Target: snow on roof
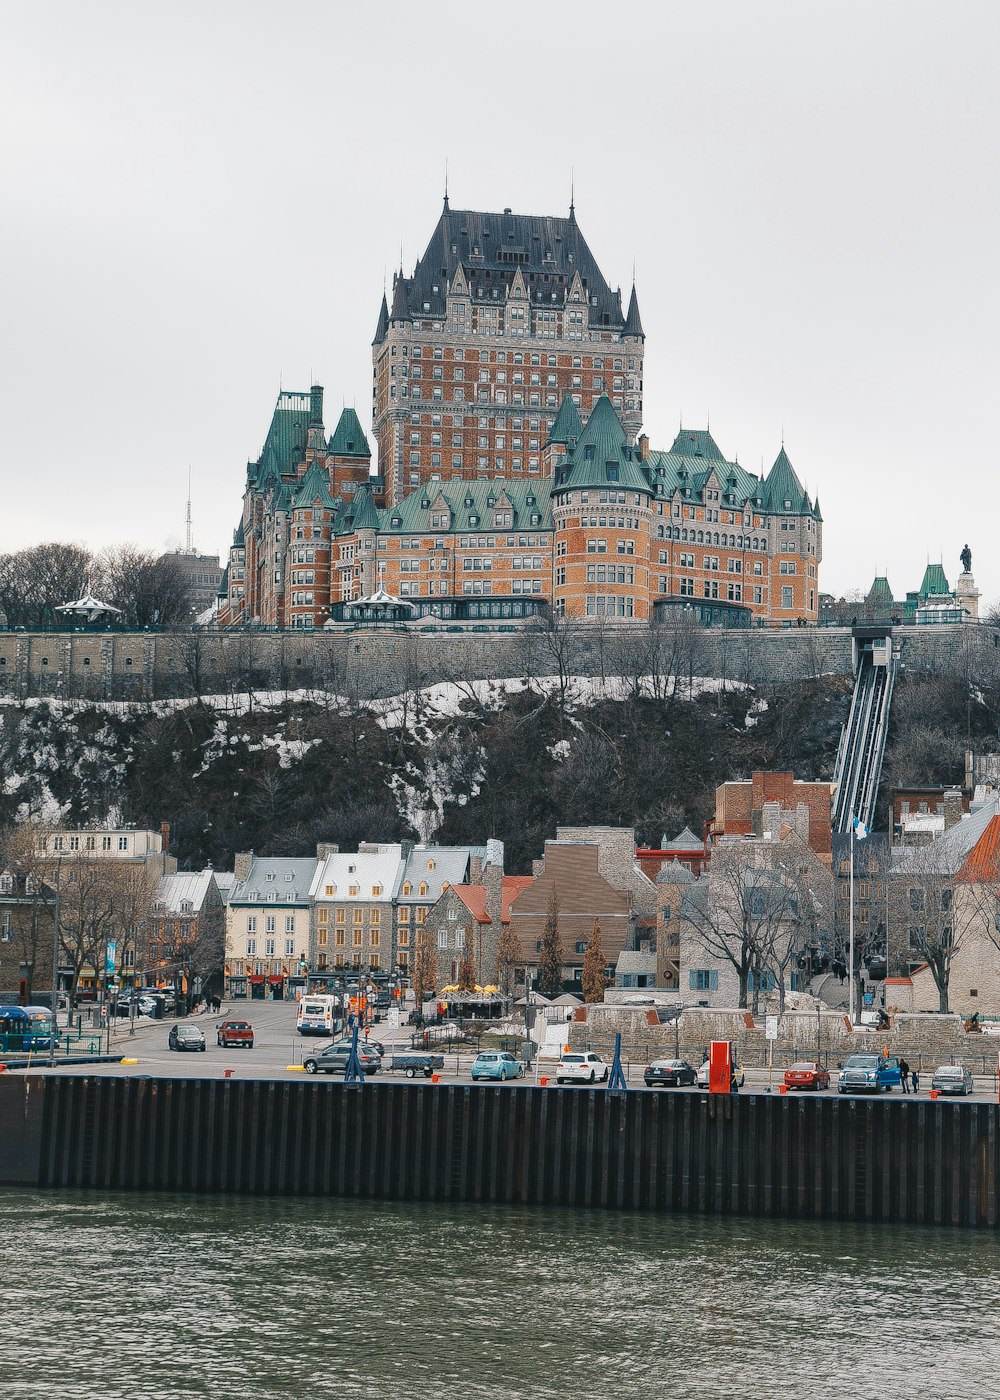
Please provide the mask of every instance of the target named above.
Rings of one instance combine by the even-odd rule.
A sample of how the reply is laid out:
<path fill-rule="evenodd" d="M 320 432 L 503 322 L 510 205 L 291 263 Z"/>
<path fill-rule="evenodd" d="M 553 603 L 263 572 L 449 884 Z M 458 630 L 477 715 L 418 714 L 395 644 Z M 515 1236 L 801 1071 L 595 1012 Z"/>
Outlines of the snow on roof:
<path fill-rule="evenodd" d="M 332 853 L 314 865 L 314 873 L 310 890 L 311 897 L 319 900 L 359 898 L 369 902 L 391 902 L 400 887 L 404 865 L 401 844 L 381 845 L 374 851 Z"/>
<path fill-rule="evenodd" d="M 154 906 L 159 906 L 157 912 L 173 914 L 191 913 L 196 914 L 200 913 L 215 872 L 209 868 L 198 872 L 180 872 L 161 877 L 154 899 Z"/>
<path fill-rule="evenodd" d="M 316 858 L 268 857 L 255 856 L 247 878 L 235 887 L 230 898 L 230 903 L 245 904 L 303 904 L 307 902 L 311 882 L 317 865 Z"/>

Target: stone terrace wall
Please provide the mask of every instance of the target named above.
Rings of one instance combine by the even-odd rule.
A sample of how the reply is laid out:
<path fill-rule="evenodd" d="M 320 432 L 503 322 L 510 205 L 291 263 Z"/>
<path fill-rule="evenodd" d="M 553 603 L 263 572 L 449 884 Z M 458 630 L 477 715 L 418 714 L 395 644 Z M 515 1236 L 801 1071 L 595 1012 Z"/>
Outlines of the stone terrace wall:
<path fill-rule="evenodd" d="M 878 1052 L 887 1046 L 890 1054 L 904 1054 L 909 1062 L 927 1073 L 941 1063 L 965 1063 L 974 1074 L 996 1073 L 1000 1039 L 982 1034 L 966 1034 L 959 1016 L 901 1014 L 894 1017 L 891 1028 L 881 1032 L 849 1031 L 844 1015 L 840 1011 L 823 1010 L 818 1019 L 815 1012 L 787 1012 L 779 1019 L 779 1037 L 774 1046 L 773 1065 L 783 1068 L 796 1059 L 819 1059 L 831 1068 L 853 1053 Z M 703 1050 L 712 1039 L 729 1039 L 736 1044 L 746 1067 L 765 1067 L 769 1061 L 763 1014 L 750 1029 L 742 1011 L 693 1008 L 682 1012 L 676 1038 L 673 1024 L 651 1024 L 646 1008 L 627 1008 L 602 1005 L 587 1007 L 587 1021 L 576 1021 L 567 1026 L 567 1042 L 577 1049 L 594 1049 L 610 1060 L 616 1031 L 622 1032 L 623 1056 L 633 1063 L 658 1056 L 672 1057 L 678 1044 L 681 1057 L 700 1065 Z"/>

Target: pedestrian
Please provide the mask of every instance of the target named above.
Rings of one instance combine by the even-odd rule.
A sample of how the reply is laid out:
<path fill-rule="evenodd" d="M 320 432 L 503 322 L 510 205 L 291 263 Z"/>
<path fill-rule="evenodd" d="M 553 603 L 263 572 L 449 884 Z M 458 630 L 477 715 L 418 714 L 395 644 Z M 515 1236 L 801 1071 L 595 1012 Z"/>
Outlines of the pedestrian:
<path fill-rule="evenodd" d="M 917 1094 L 919 1087 L 919 1073 L 918 1069 L 914 1068 L 911 1073 L 912 1093 Z"/>
<path fill-rule="evenodd" d="M 904 1094 L 909 1093 L 909 1080 L 910 1068 L 905 1059 L 901 1057 L 899 1063 L 900 1082 Z"/>

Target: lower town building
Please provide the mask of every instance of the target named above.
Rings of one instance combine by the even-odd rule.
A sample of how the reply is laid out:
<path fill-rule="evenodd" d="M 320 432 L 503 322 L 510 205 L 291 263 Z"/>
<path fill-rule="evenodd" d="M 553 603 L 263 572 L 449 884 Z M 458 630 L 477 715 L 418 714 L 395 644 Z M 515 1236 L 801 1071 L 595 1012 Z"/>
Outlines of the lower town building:
<path fill-rule="evenodd" d="M 579 994 L 582 988 L 583 958 L 597 920 L 600 924 L 602 947 L 609 975 L 613 975 L 620 952 L 637 948 L 637 930 L 655 916 L 656 887 L 636 863 L 634 830 L 625 828 L 588 827 L 584 828 L 557 828 L 557 840 L 545 842 L 543 859 L 533 862 L 533 881 L 511 903 L 511 927 L 517 939 L 524 975 L 535 977 L 546 921 L 554 901 L 562 952 L 564 988 Z"/>
<path fill-rule="evenodd" d="M 307 988 L 310 939 L 310 886 L 317 868 L 316 858 L 260 857 L 250 853 L 237 854 L 235 868 L 236 881 L 227 906 L 224 976 L 226 998 L 286 999 Z"/>
<path fill-rule="evenodd" d="M 212 868 L 198 872 L 175 873 L 162 877 L 153 897 L 145 930 L 140 967 L 122 969 L 122 985 L 134 980 L 140 985 L 172 985 L 188 997 L 223 989 L 209 986 L 208 979 L 217 977 L 224 960 L 225 930 L 225 903 Z"/>

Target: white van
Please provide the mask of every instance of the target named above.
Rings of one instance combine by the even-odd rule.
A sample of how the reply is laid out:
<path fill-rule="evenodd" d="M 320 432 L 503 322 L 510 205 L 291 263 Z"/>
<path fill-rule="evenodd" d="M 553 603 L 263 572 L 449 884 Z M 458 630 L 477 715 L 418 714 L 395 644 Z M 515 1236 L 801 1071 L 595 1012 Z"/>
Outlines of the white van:
<path fill-rule="evenodd" d="M 315 1035 L 331 1037 L 342 1029 L 343 1023 L 340 1011 L 339 999 L 335 996 L 306 994 L 302 996 L 298 1006 L 296 1031 L 301 1035 Z"/>

